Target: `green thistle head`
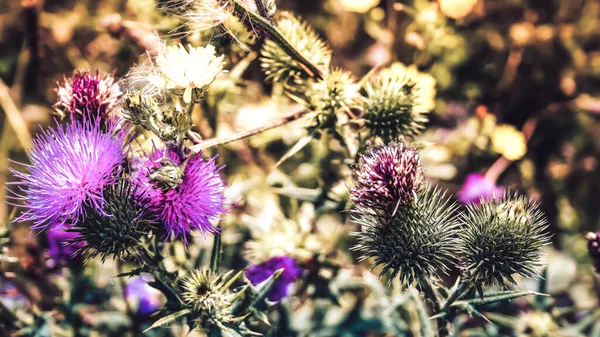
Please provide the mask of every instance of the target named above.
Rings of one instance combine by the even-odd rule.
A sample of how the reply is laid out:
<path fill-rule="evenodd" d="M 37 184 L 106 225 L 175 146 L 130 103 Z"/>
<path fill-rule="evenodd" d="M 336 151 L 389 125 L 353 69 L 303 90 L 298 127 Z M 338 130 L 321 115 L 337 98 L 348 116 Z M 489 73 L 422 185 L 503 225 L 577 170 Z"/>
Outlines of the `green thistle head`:
<path fill-rule="evenodd" d="M 514 283 L 513 275 L 517 274 L 529 278 L 537 276 L 537 269 L 542 265 L 541 258 L 541 248 L 549 243 L 550 235 L 547 231 L 547 221 L 542 211 L 524 196 L 506 193 L 502 200 L 495 198 L 479 205 L 471 204 L 467 205 L 467 211 L 461 215 L 462 228 L 459 234 L 459 246 L 461 267 L 464 279 L 477 284 L 491 285 L 495 283 L 502 285 L 507 281 Z"/>
<path fill-rule="evenodd" d="M 231 285 L 242 275 L 242 271 L 231 277 L 232 271 L 222 275 L 214 273 L 209 270 L 193 270 L 182 282 L 183 291 L 182 296 L 185 302 L 193 308 L 195 319 L 195 325 L 201 329 L 209 336 L 244 336 L 253 334 L 244 324 L 245 316 L 236 316 L 233 312 L 233 302 L 241 296 L 243 292 L 233 293 L 230 289 Z"/>
<path fill-rule="evenodd" d="M 324 75 L 324 79 L 312 84 L 307 93 L 306 92 L 308 109 L 320 113 L 334 113 L 341 110 L 348 111 L 354 108 L 358 108 L 360 105 L 359 85 L 356 83 L 356 79 L 349 72 L 339 69 L 334 69 Z"/>
<path fill-rule="evenodd" d="M 326 71 L 329 67 L 331 56 L 331 52 L 324 41 L 319 37 L 317 33 L 304 22 L 291 15 L 286 15 L 277 22 L 277 27 L 290 44 L 304 56 L 309 61 L 322 71 Z M 289 92 L 304 92 L 307 88 L 307 82 L 310 77 L 305 69 L 274 42 L 267 40 L 264 44 L 262 51 L 261 65 L 268 79 L 277 82 L 281 82 Z"/>
<path fill-rule="evenodd" d="M 117 184 L 107 186 L 104 192 L 104 197 L 106 201 L 106 206 L 102 212 L 93 207 L 88 207 L 85 219 L 69 230 L 80 234 L 73 242 L 83 242 L 83 246 L 80 250 L 87 253 L 88 258 L 100 256 L 103 262 L 110 256 L 121 259 L 135 254 L 139 251 L 142 240 L 155 226 L 155 224 L 145 209 L 145 198 L 128 180 L 122 179 Z"/>
<path fill-rule="evenodd" d="M 351 249 L 364 252 L 360 260 L 374 258 L 374 267 L 382 265 L 381 275 L 389 273 L 392 279 L 398 276 L 403 284 L 409 285 L 421 279 L 435 276 L 441 272 L 446 272 L 451 261 L 455 247 L 455 235 L 459 223 L 455 214 L 457 207 L 441 190 L 426 184 L 417 194 L 417 198 L 406 204 L 400 205 L 394 214 L 373 208 L 357 207 L 353 212 L 353 220 L 361 226 L 361 232 L 353 233 L 358 239 L 358 244 Z"/>
<path fill-rule="evenodd" d="M 380 137 L 386 142 L 396 139 L 401 136 L 414 137 L 420 133 L 428 120 L 426 107 L 421 103 L 425 101 L 421 96 L 427 94 L 421 89 L 417 78 L 411 79 L 406 71 L 398 71 L 384 70 L 366 82 L 364 89 L 366 93 L 363 106 L 365 123 L 371 134 Z"/>

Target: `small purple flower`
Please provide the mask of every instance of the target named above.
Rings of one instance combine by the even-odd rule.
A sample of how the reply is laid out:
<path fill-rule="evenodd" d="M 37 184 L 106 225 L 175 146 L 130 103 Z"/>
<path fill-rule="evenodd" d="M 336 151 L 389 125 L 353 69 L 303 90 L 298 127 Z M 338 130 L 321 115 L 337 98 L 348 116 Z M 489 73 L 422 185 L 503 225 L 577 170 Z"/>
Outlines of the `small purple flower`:
<path fill-rule="evenodd" d="M 138 277 L 134 277 L 130 279 L 125 288 L 125 296 L 127 301 L 132 302 L 137 309 L 137 314 L 141 316 L 148 316 L 155 312 L 161 306 L 160 292 L 149 285 L 150 278 L 146 274 Z"/>
<path fill-rule="evenodd" d="M 484 202 L 490 200 L 494 197 L 501 198 L 504 193 L 504 188 L 500 186 L 496 186 L 493 182 L 488 180 L 482 175 L 475 173 L 470 173 L 467 177 L 461 189 L 458 193 L 458 198 L 461 203 L 470 203 L 479 204 L 483 198 Z"/>
<path fill-rule="evenodd" d="M 258 264 L 250 266 L 245 273 L 249 281 L 254 285 L 256 285 L 266 280 L 279 269 L 284 268 L 282 273 L 275 283 L 269 294 L 268 299 L 271 301 L 279 301 L 288 295 L 291 286 L 297 278 L 301 275 L 302 271 L 298 266 L 296 260 L 286 256 L 277 256 Z"/>
<path fill-rule="evenodd" d="M 420 154 L 416 149 L 400 142 L 391 143 L 373 148 L 361 156 L 355 172 L 356 185 L 350 191 L 352 201 L 359 206 L 391 210 L 397 209 L 398 206 L 412 201 L 421 185 Z"/>
<path fill-rule="evenodd" d="M 57 102 L 54 106 L 56 112 L 62 117 L 70 115 L 73 120 L 80 120 L 86 117 L 108 119 L 118 103 L 121 92 L 119 86 L 115 81 L 113 74 L 106 74 L 100 75 L 98 71 L 83 71 L 75 70 L 71 78 L 65 76 L 63 84 L 58 83 L 58 87 L 56 90 L 58 98 Z"/>
<path fill-rule="evenodd" d="M 138 161 L 136 165 L 135 179 L 150 200 L 149 205 L 150 210 L 156 215 L 156 220 L 162 222 L 165 227 L 166 240 L 170 237 L 182 237 L 187 245 L 187 237 L 193 228 L 199 230 L 202 234 L 218 232 L 218 229 L 211 224 L 210 220 L 217 218 L 226 212 L 224 191 L 225 185 L 219 173 L 221 168 L 215 162 L 215 157 L 204 161 L 199 153 L 188 161 L 184 168 L 181 159 L 172 150 L 155 149 L 151 155 Z"/>
<path fill-rule="evenodd" d="M 31 165 L 24 165 L 28 172 L 24 173 L 11 169 L 14 175 L 21 180 L 11 184 L 19 186 L 17 191 L 12 191 L 10 199 L 22 201 L 27 210 L 15 220 L 20 222 L 33 221 L 32 229 L 44 229 L 48 227 L 62 226 L 70 220 L 74 224 L 85 216 L 85 206 L 92 207 L 101 212 L 105 203 L 103 192 L 105 186 L 115 183 L 122 163 L 126 157 L 123 147 L 126 134 L 125 130 L 112 135 L 113 129 L 111 125 L 107 133 L 101 131 L 99 123 L 92 120 L 81 121 L 75 121 L 67 125 L 44 131 L 33 140 L 34 148 L 30 150 Z"/>
<path fill-rule="evenodd" d="M 48 247 L 47 252 L 52 260 L 52 264 L 56 265 L 59 264 L 67 264 L 72 258 L 76 258 L 79 254 L 76 252 L 86 244 L 81 241 L 75 243 L 71 241 L 78 236 L 78 233 L 68 231 L 64 228 L 55 228 L 47 232 Z"/>
<path fill-rule="evenodd" d="M 589 255 L 592 260 L 592 263 L 597 273 L 600 273 L 600 232 L 589 232 L 586 234 L 586 238 L 588 241 L 588 249 Z"/>

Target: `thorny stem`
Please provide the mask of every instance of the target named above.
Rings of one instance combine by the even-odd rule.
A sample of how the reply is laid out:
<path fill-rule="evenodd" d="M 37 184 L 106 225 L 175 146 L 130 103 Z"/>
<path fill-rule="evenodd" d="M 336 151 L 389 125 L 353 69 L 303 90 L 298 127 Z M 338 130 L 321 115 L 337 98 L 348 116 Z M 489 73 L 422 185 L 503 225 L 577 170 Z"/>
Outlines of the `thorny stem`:
<path fill-rule="evenodd" d="M 419 285 L 421 289 L 424 293 L 427 299 L 431 301 L 435 314 L 437 314 L 441 312 L 442 305 L 439 297 L 435 289 L 432 284 L 431 280 L 427 278 L 421 278 Z M 438 331 L 438 337 L 445 337 L 449 336 L 449 332 L 445 318 L 440 317 L 436 319 Z"/>
<path fill-rule="evenodd" d="M 166 276 L 166 272 L 159 266 L 155 262 L 147 248 L 144 247 L 138 255 L 140 257 L 142 264 L 148 272 L 152 274 L 156 281 L 160 283 L 181 303 L 183 302 L 174 286 L 172 285 L 172 281 Z"/>
<path fill-rule="evenodd" d="M 225 144 L 246 138 L 286 124 L 296 120 L 308 114 L 311 110 L 301 110 L 291 114 L 271 121 L 266 124 L 256 128 L 239 132 L 220 138 L 215 138 L 199 142 L 190 148 L 193 156 L 193 154 L 196 154 L 205 149 Z M 197 139 L 190 138 L 194 143 Z"/>
<path fill-rule="evenodd" d="M 281 48 L 290 56 L 300 63 L 309 76 L 316 79 L 322 79 L 323 77 L 321 71 L 296 49 L 290 43 L 281 33 L 276 27 L 272 25 L 270 21 L 256 13 L 240 0 L 232 0 L 235 11 L 239 13 L 243 20 L 247 21 L 250 25 L 255 25 L 260 29 L 266 32 L 267 35 Z"/>
<path fill-rule="evenodd" d="M 263 0 L 255 0 L 255 3 L 258 11 L 260 15 L 270 22 L 269 14 L 267 9 Z"/>
<path fill-rule="evenodd" d="M 460 282 L 458 286 L 453 292 L 449 294 L 448 298 L 443 302 L 441 307 L 440 312 L 446 312 L 455 301 L 467 290 L 466 283 L 462 282 Z"/>

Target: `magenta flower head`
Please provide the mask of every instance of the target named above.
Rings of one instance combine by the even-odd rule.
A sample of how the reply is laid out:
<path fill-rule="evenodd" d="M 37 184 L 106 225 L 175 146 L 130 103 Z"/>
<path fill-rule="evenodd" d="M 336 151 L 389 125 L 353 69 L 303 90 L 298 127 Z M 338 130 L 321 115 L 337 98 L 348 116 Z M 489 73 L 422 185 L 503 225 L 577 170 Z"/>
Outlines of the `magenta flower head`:
<path fill-rule="evenodd" d="M 278 270 L 284 268 L 283 272 L 276 281 L 268 296 L 269 301 L 279 301 L 288 295 L 291 286 L 300 275 L 301 275 L 302 271 L 298 266 L 296 260 L 286 256 L 277 256 L 258 264 L 250 266 L 246 271 L 246 277 L 254 286 L 266 280 Z"/>
<path fill-rule="evenodd" d="M 62 265 L 67 264 L 72 259 L 78 258 L 80 255 L 77 251 L 85 244 L 82 242 L 78 242 L 74 243 L 73 241 L 78 235 L 78 233 L 67 231 L 66 228 L 56 228 L 47 232 L 48 247 L 47 252 L 52 261 L 51 264 L 56 265 Z"/>
<path fill-rule="evenodd" d="M 80 120 L 84 117 L 109 119 L 118 103 L 121 93 L 119 86 L 115 81 L 113 74 L 101 74 L 97 71 L 83 71 L 75 70 L 70 78 L 65 77 L 63 83 L 58 83 L 58 87 L 56 90 L 58 98 L 57 102 L 54 106 L 56 112 L 63 118 L 68 115 L 74 120 Z"/>
<path fill-rule="evenodd" d="M 413 200 L 422 183 L 420 163 L 420 154 L 415 148 L 400 142 L 392 142 L 387 145 L 383 145 L 370 149 L 362 155 L 354 171 L 356 184 L 350 190 L 351 199 L 358 206 L 389 210 L 396 210 L 398 206 L 406 204 Z"/>
<path fill-rule="evenodd" d="M 33 142 L 34 146 L 30 153 L 31 165 L 24 165 L 28 172 L 25 173 L 10 169 L 20 181 L 13 183 L 18 186 L 18 191 L 12 191 L 11 199 L 23 202 L 26 211 L 15 220 L 20 222 L 33 221 L 32 229 L 42 229 L 61 226 L 68 222 L 74 224 L 85 216 L 84 206 L 93 207 L 101 212 L 105 203 L 103 191 L 106 186 L 115 183 L 123 162 L 126 157 L 123 147 L 126 131 L 115 132 L 111 126 L 108 133 L 102 131 L 98 121 L 87 120 L 82 122 L 76 121 L 65 126 L 60 126 L 43 131 Z"/>
<path fill-rule="evenodd" d="M 222 167 L 217 166 L 214 158 L 203 160 L 200 154 L 194 156 L 185 165 L 176 153 L 168 149 L 155 149 L 151 155 L 138 161 L 136 165 L 135 179 L 150 200 L 149 205 L 150 210 L 155 214 L 156 220 L 164 224 L 166 239 L 182 237 L 187 245 L 187 237 L 193 228 L 199 230 L 202 234 L 219 232 L 217 228 L 209 222 L 227 212 L 224 193 L 225 185 L 219 173 Z"/>
<path fill-rule="evenodd" d="M 461 189 L 458 193 L 458 200 L 462 203 L 466 204 L 469 203 L 480 204 L 481 200 L 488 201 L 495 197 L 501 198 L 504 194 L 504 188 L 500 186 L 496 186 L 492 181 L 488 180 L 482 175 L 475 173 L 468 174 Z"/>

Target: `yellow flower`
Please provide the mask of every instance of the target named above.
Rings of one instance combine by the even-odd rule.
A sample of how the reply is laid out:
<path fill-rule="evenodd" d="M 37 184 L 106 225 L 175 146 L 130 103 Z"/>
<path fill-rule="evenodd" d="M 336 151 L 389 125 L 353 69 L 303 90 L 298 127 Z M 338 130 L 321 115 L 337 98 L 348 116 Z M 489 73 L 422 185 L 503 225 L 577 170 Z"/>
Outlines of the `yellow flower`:
<path fill-rule="evenodd" d="M 351 12 L 361 13 L 362 14 L 366 13 L 373 8 L 380 4 L 380 0 L 339 0 L 340 3 L 344 10 Z"/>
<path fill-rule="evenodd" d="M 192 89 L 200 89 L 202 93 L 207 90 L 209 85 L 213 82 L 218 74 L 223 71 L 224 61 L 223 63 L 224 55 L 216 56 L 215 47 L 209 44 L 205 47 L 194 47 L 188 45 L 189 52 L 181 43 L 180 45 L 167 47 L 161 54 L 156 57 L 156 62 L 161 73 L 165 77 L 167 89 L 184 89 L 183 99 L 187 103 L 191 102 L 192 96 Z"/>
<path fill-rule="evenodd" d="M 454 19 L 460 19 L 466 17 L 473 9 L 478 0 L 439 0 L 440 10 L 447 16 Z"/>
<path fill-rule="evenodd" d="M 514 161 L 522 158 L 525 154 L 527 150 L 526 141 L 524 134 L 511 125 L 503 124 L 498 126 L 492 131 L 491 140 L 494 151 L 499 153 L 509 160 Z"/>

